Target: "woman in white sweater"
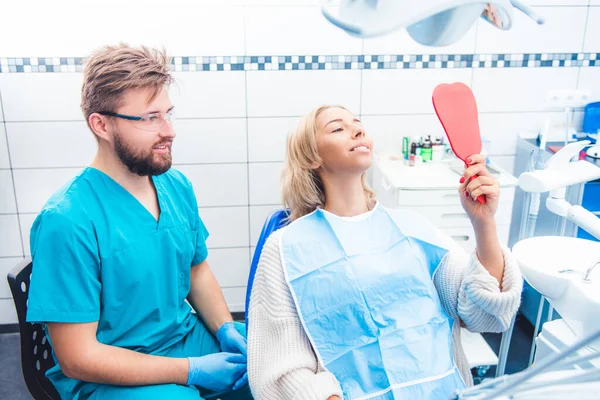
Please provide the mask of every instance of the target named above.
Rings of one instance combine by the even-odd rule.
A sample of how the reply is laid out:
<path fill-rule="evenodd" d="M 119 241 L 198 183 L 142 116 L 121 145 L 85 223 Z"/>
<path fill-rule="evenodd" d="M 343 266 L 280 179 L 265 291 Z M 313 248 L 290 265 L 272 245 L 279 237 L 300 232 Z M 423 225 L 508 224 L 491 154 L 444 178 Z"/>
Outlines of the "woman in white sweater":
<path fill-rule="evenodd" d="M 520 303 L 522 277 L 510 252 L 499 244 L 494 218 L 499 198 L 499 185 L 486 169 L 484 156 L 474 154 L 466 167 L 459 189 L 463 206 L 470 218 L 476 235 L 477 248 L 470 256 L 423 217 L 407 211 L 386 209 L 377 203 L 365 180 L 365 172 L 371 165 L 372 141 L 357 118 L 343 107 L 323 106 L 304 116 L 288 139 L 286 161 L 282 179 L 284 203 L 291 211 L 291 223 L 270 236 L 262 251 L 250 300 L 248 330 L 248 372 L 252 392 L 256 400 L 419 399 L 448 399 L 455 391 L 473 384 L 460 339 L 460 324 L 474 332 L 501 332 L 506 330 Z M 480 195 L 486 196 L 484 205 L 475 199 Z"/>

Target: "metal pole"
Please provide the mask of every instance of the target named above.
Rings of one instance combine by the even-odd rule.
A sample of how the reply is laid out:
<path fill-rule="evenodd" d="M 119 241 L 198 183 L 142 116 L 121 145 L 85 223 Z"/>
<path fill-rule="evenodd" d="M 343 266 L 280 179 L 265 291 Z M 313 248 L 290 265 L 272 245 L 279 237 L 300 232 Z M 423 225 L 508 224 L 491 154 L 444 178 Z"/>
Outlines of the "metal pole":
<path fill-rule="evenodd" d="M 538 307 L 538 312 L 536 320 L 536 324 L 534 330 L 531 347 L 529 360 L 528 363 L 528 368 L 532 365 L 536 348 L 536 339 L 539 332 L 540 325 L 544 306 L 546 298 L 541 294 L 539 309 Z"/>
<path fill-rule="evenodd" d="M 513 332 L 516 319 L 516 313 L 511 322 L 509 328 L 503 333 L 500 346 L 499 353 L 499 359 L 496 371 L 496 377 L 499 377 L 505 374 L 506 365 L 508 357 L 508 353 L 511 340 Z"/>

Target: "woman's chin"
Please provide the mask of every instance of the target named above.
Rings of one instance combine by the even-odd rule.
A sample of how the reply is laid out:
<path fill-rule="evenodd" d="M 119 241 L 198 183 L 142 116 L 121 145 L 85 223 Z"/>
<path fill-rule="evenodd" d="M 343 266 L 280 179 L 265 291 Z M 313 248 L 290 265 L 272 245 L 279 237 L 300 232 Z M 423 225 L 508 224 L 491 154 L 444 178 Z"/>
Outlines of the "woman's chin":
<path fill-rule="evenodd" d="M 367 159 L 366 156 L 364 160 L 361 160 L 360 164 L 364 171 L 368 170 L 372 165 L 372 157 L 368 157 Z"/>
<path fill-rule="evenodd" d="M 360 175 L 367 171 L 370 167 L 371 167 L 372 163 L 370 159 L 369 160 L 365 160 L 361 162 L 357 163 L 351 168 L 350 169 L 355 173 Z"/>

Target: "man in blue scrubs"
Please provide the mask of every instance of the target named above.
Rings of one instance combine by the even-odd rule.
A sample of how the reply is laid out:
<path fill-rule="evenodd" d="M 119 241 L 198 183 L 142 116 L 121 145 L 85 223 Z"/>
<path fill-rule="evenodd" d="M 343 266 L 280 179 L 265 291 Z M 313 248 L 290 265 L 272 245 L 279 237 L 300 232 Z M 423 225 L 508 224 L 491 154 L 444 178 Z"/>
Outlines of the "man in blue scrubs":
<path fill-rule="evenodd" d="M 238 391 L 228 398 L 251 399 L 247 385 L 245 328 L 234 323 L 219 286 L 207 262 L 207 231 L 200 218 L 192 185 L 182 173 L 171 169 L 171 147 L 175 134 L 173 127 L 173 106 L 167 92 L 172 81 L 167 57 L 155 50 L 122 46 L 103 48 L 92 55 L 85 67 L 82 91 L 82 109 L 89 127 L 97 139 L 98 150 L 93 162 L 52 196 L 34 222 L 30 236 L 33 265 L 27 320 L 46 324 L 57 364 L 47 374 L 63 399 L 201 399 L 202 393 Z"/>

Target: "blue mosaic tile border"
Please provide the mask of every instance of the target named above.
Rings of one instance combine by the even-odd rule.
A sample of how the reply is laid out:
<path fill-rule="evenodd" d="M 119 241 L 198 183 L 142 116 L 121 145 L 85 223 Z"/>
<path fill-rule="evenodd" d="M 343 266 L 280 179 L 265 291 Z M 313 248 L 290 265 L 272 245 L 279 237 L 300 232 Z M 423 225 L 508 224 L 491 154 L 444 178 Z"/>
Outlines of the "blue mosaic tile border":
<path fill-rule="evenodd" d="M 591 67 L 600 66 L 600 53 L 527 53 L 525 54 L 419 54 L 397 55 L 336 55 L 270 56 L 206 56 L 174 57 L 172 61 L 174 71 L 252 71 L 305 70 L 353 70 L 420 69 L 461 68 L 520 68 L 565 67 Z M 0 73 L 78 72 L 82 72 L 82 58 L 35 58 L 0 58 Z"/>

